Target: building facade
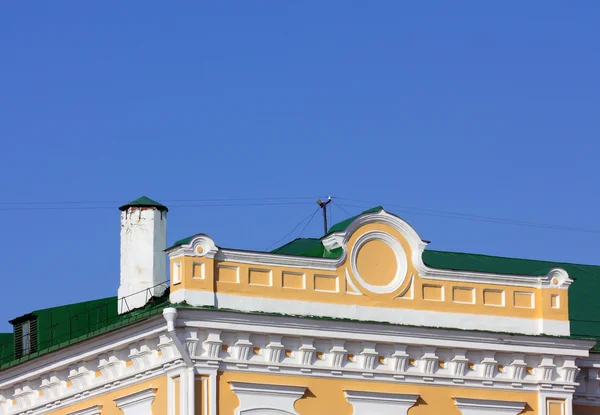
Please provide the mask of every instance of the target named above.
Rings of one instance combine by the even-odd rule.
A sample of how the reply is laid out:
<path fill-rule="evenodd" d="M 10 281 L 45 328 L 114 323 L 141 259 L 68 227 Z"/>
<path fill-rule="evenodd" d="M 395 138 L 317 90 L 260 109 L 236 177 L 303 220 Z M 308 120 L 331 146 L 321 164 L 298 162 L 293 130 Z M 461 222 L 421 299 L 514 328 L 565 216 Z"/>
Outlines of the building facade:
<path fill-rule="evenodd" d="M 121 279 L 117 297 L 35 311 L 13 319 L 14 333 L 0 334 L 0 415 L 313 415 L 532 414 L 551 415 L 600 414 L 600 352 L 596 353 L 600 315 L 593 303 L 600 289 L 600 267 L 428 250 L 416 231 L 402 219 L 378 207 L 334 225 L 323 238 L 295 240 L 269 253 L 220 248 L 208 235 L 196 234 L 166 248 L 167 207 L 144 197 L 121 207 Z"/>

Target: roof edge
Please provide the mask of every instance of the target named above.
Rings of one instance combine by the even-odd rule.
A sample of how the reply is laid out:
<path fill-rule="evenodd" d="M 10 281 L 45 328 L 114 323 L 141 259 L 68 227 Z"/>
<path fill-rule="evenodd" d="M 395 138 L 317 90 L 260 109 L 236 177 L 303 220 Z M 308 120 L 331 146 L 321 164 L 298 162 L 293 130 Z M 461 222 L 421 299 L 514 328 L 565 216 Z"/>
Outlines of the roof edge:
<path fill-rule="evenodd" d="M 119 207 L 119 210 L 123 211 L 128 209 L 132 207 L 154 207 L 158 210 L 168 212 L 168 208 L 164 205 L 160 203 L 145 196 L 141 197 L 123 205 Z"/>

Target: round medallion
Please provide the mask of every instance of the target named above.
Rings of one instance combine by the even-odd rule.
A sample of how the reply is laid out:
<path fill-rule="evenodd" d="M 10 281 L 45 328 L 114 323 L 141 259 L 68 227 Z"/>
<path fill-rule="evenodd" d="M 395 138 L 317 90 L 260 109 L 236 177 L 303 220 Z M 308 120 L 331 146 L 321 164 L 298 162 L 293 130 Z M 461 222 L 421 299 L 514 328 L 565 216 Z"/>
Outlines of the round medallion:
<path fill-rule="evenodd" d="M 381 287 L 386 286 L 392 282 L 395 276 L 397 268 L 396 256 L 392 248 L 387 244 L 379 240 L 370 240 L 361 246 L 357 253 L 356 264 L 357 270 L 361 276 L 368 284 Z"/>
<path fill-rule="evenodd" d="M 353 273 L 356 279 L 362 287 L 371 292 L 380 294 L 393 292 L 399 288 L 405 280 L 408 269 L 408 264 L 405 251 L 400 243 L 395 238 L 388 234 L 380 231 L 371 231 L 359 237 L 354 246 L 351 255 L 351 265 Z"/>

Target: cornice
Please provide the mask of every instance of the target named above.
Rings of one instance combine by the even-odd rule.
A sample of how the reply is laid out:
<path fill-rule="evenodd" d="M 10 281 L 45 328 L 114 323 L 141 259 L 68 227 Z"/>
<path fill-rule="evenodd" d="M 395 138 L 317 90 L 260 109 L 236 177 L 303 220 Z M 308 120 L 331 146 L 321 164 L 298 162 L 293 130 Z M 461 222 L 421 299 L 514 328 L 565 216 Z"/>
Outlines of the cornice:
<path fill-rule="evenodd" d="M 266 413 L 281 414 L 290 414 L 298 415 L 294 408 L 294 403 L 303 396 L 307 388 L 305 387 L 282 385 L 280 384 L 276 385 L 257 383 L 235 382 L 229 382 L 231 389 L 237 397 L 239 401 L 239 406 L 235 411 L 235 415 L 241 415 L 258 411 L 260 413 L 265 413 L 264 402 L 269 400 L 269 408 Z"/>
<path fill-rule="evenodd" d="M 379 415 L 401 415 L 406 414 L 409 409 L 417 402 L 419 395 L 413 394 L 403 394 L 384 392 L 369 392 L 363 391 L 343 390 L 347 401 L 354 407 L 354 414 L 359 415 L 364 415 L 376 413 Z"/>
<path fill-rule="evenodd" d="M 317 337 L 332 338 L 339 336 L 350 339 L 363 340 L 369 338 L 387 342 L 414 342 L 424 345 L 438 345 L 439 341 L 452 342 L 458 347 L 485 350 L 491 347 L 498 351 L 513 352 L 536 352 L 559 353 L 567 356 L 586 357 L 596 341 L 576 339 L 565 337 L 538 336 L 470 331 L 465 330 L 423 327 L 415 327 L 367 322 L 352 322 L 339 320 L 317 319 L 307 319 L 299 317 L 244 313 L 231 311 L 192 309 L 180 309 L 178 319 L 191 327 L 206 327 L 237 331 L 242 330 L 254 333 L 265 333 L 269 332 L 286 335 L 300 335 L 305 332 Z"/>
<path fill-rule="evenodd" d="M 454 399 L 457 408 L 463 413 L 475 414 L 480 413 L 487 413 L 518 414 L 525 409 L 526 402 L 502 401 L 483 399 L 460 398 L 456 397 Z"/>
<path fill-rule="evenodd" d="M 57 399 L 51 401 L 41 400 L 30 406 L 23 411 L 19 410 L 6 412 L 8 414 L 19 414 L 22 412 L 31 415 L 45 415 L 53 412 L 57 410 L 94 397 L 102 395 L 110 391 L 120 390 L 139 383 L 165 375 L 169 371 L 179 366 L 170 366 L 164 367 L 161 365 L 143 374 L 139 373 L 133 373 L 129 375 L 120 377 L 119 379 L 108 382 L 96 384 L 81 391 L 75 391 L 62 395 Z M 180 367 L 183 368 L 183 362 L 180 361 Z M 80 415 L 76 411 L 73 415 Z M 85 411 L 81 413 L 88 415 Z M 86 409 L 91 410 L 94 407 Z"/>
<path fill-rule="evenodd" d="M 84 409 L 69 413 L 68 415 L 101 415 L 102 405 L 95 405 Z"/>
<path fill-rule="evenodd" d="M 125 408 L 138 405 L 141 403 L 151 402 L 154 398 L 156 394 L 157 388 L 148 388 L 141 391 L 136 392 L 126 396 L 115 399 L 114 401 L 119 408 L 123 410 Z"/>

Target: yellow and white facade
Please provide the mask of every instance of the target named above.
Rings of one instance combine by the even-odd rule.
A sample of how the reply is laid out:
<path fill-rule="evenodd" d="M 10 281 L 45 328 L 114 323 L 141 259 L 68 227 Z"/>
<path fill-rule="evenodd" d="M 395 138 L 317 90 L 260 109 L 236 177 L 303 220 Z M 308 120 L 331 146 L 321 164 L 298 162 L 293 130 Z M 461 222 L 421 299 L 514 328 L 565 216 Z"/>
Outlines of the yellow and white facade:
<path fill-rule="evenodd" d="M 591 351 L 596 341 L 570 337 L 569 288 L 574 281 L 566 270 L 556 266 L 542 275 L 522 275 L 434 268 L 422 261 L 426 244 L 404 220 L 381 209 L 355 217 L 347 226 L 320 239 L 327 256 L 286 255 L 219 248 L 211 238 L 201 233 L 167 250 L 171 277 L 169 297 L 160 314 L 55 350 L 0 371 L 0 414 L 52 415 L 403 415 L 441 414 L 448 415 L 526 414 L 553 415 L 600 414 L 600 357 Z M 148 229 L 166 226 L 166 209 L 156 216 L 155 206 L 126 205 L 125 221 L 143 220 Z M 121 274 L 121 285 L 131 286 L 129 279 L 141 277 Z M 157 281 L 156 274 L 146 280 Z"/>

